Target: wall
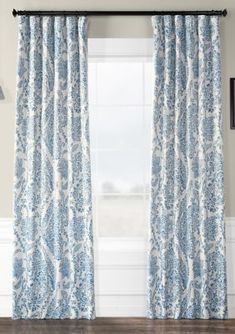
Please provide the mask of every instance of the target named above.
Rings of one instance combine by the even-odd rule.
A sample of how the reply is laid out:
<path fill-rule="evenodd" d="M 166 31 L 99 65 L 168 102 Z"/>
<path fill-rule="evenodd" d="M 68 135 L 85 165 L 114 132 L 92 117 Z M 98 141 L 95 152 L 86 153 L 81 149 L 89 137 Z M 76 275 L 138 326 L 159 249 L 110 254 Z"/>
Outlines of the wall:
<path fill-rule="evenodd" d="M 15 87 L 16 59 L 17 37 L 17 20 L 11 14 L 12 8 L 21 9 L 31 9 L 86 10 L 150 10 L 157 9 L 162 10 L 173 9 L 177 10 L 216 9 L 222 9 L 221 7 L 228 9 L 228 16 L 221 19 L 221 26 L 223 79 L 223 107 L 225 123 L 224 129 L 225 149 L 225 181 L 226 203 L 226 216 L 230 217 L 235 215 L 235 171 L 235 156 L 234 152 L 235 130 L 230 130 L 229 119 L 229 78 L 235 76 L 235 0 L 200 0 L 196 2 L 193 0 L 146 0 L 148 1 L 138 0 L 133 1 L 119 0 L 112 1 L 104 0 L 49 0 L 0 0 L 0 43 L 1 47 L 0 58 L 0 85 L 2 85 L 6 99 L 0 102 L 0 155 L 1 159 L 0 168 L 0 217 L 12 217 L 12 195 L 14 140 Z M 152 33 L 150 17 L 92 17 L 90 21 L 89 37 L 151 37 Z"/>

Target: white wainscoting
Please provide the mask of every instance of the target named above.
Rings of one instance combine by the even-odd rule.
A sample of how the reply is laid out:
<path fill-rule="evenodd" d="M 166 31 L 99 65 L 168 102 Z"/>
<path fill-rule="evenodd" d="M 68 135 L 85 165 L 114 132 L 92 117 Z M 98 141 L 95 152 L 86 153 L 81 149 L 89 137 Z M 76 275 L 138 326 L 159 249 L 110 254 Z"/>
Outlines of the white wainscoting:
<path fill-rule="evenodd" d="M 96 288 L 96 306 L 97 316 L 146 316 L 146 241 L 140 238 L 100 238 L 95 245 L 95 266 Z M 12 268 L 12 240 L 13 236 L 12 229 L 12 219 L 6 218 L 0 218 L 0 317 L 6 317 L 11 316 Z M 229 314 L 229 318 L 235 318 L 235 217 L 226 219 L 227 249 L 228 294 Z"/>

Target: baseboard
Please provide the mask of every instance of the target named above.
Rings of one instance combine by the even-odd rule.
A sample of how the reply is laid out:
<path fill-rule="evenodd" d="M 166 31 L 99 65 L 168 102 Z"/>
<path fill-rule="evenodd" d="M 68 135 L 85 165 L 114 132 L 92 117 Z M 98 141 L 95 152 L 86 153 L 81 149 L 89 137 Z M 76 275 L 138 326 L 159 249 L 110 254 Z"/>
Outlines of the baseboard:
<path fill-rule="evenodd" d="M 130 296 L 127 297 L 119 294 L 116 296 L 110 295 L 96 297 L 96 313 L 97 317 L 146 317 L 146 301 L 147 297 L 145 294 L 138 299 L 139 296 Z M 0 317 L 11 317 L 12 311 L 12 300 L 11 295 L 8 296 L 0 295 L 0 303 L 1 307 L 0 312 Z M 228 319 L 235 319 L 235 295 L 228 295 Z M 118 301 L 117 303 L 117 298 L 118 295 Z"/>
<path fill-rule="evenodd" d="M 146 281 L 147 263 L 146 250 L 147 244 L 145 240 L 141 238 L 101 238 L 95 242 L 95 266 L 96 288 L 96 310 L 97 316 L 116 317 L 142 317 L 146 317 Z M 12 231 L 12 219 L 8 218 L 0 218 L 0 275 L 1 279 L 0 290 L 0 317 L 10 317 L 12 304 L 11 291 L 12 274 L 11 269 L 13 232 Z M 226 219 L 226 235 L 228 283 L 228 302 L 229 318 L 235 318 L 235 268 L 234 264 L 235 244 L 235 217 L 230 217 Z"/>

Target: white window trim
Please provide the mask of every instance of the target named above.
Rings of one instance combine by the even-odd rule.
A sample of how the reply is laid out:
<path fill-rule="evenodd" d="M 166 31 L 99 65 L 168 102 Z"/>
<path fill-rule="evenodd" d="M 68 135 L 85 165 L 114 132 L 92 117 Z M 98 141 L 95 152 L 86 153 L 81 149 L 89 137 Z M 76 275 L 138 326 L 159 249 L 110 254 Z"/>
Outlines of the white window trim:
<path fill-rule="evenodd" d="M 117 56 L 126 57 L 152 57 L 153 53 L 153 38 L 130 38 L 132 39 L 124 38 L 88 38 L 88 55 L 89 61 L 92 61 L 92 58 L 104 57 L 113 57 L 111 56 L 119 57 Z"/>

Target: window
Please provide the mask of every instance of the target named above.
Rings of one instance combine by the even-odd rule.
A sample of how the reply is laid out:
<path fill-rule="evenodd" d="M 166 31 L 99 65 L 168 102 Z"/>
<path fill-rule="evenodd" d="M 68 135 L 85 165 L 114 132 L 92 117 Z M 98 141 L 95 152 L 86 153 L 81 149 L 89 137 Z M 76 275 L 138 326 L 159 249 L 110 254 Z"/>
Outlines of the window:
<path fill-rule="evenodd" d="M 152 82 L 152 57 L 140 55 L 135 52 L 136 47 L 131 48 L 131 44 L 118 39 L 108 39 L 98 44 L 100 55 L 91 55 L 96 41 L 93 40 L 93 49 L 90 41 L 89 48 L 89 97 L 90 119 L 91 159 L 92 176 L 94 223 L 97 236 L 102 237 L 141 237 L 147 233 L 148 224 L 149 202 L 150 167 L 151 124 Z M 131 43 L 136 45 L 136 39 Z"/>

